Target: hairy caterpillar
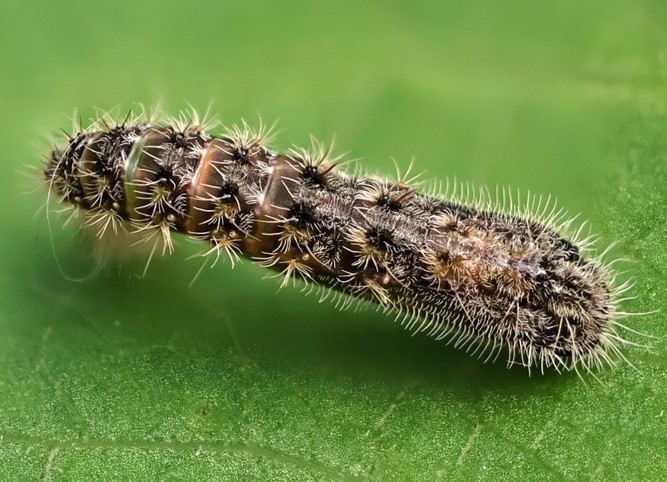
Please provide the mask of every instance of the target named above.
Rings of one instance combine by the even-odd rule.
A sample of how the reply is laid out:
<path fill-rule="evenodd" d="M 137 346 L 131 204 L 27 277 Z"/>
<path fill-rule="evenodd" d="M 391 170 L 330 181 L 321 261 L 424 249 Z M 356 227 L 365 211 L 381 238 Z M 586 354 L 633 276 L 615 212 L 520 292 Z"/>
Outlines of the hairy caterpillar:
<path fill-rule="evenodd" d="M 235 262 L 242 255 L 284 275 L 283 286 L 293 280 L 309 281 L 325 288 L 377 303 L 383 310 L 395 312 L 407 327 L 452 342 L 490 360 L 506 349 L 509 364 L 564 370 L 592 369 L 624 358 L 619 348 L 625 342 L 618 333 L 619 296 L 628 286 L 613 287 L 612 270 L 599 259 L 584 256 L 590 242 L 565 238 L 571 221 L 547 202 L 534 217 L 513 203 L 505 210 L 485 198 L 469 206 L 453 198 L 420 193 L 418 185 L 404 176 L 396 181 L 374 176 L 348 174 L 337 169 L 339 158 L 331 158 L 328 151 L 315 142 L 312 149 L 295 148 L 282 155 L 268 148 L 266 130 L 253 131 L 245 123 L 218 136 L 207 133 L 208 126 L 195 115 L 159 122 L 141 116 L 118 123 L 98 121 L 68 137 L 66 146 L 51 151 L 44 172 L 51 196 L 84 215 L 84 225 L 93 229 L 98 238 L 130 232 L 169 253 L 173 250 L 172 233 L 181 233 L 210 244 L 206 254 L 217 256 L 224 252 Z"/>

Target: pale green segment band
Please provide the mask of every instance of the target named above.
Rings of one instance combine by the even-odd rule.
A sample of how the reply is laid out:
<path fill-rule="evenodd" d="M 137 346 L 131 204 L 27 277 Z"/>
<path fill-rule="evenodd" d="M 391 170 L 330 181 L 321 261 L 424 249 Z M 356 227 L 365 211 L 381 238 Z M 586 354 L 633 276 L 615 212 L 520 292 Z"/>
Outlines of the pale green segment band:
<path fill-rule="evenodd" d="M 125 174 L 124 191 L 126 202 L 127 213 L 130 218 L 134 218 L 133 213 L 136 213 L 137 202 L 136 195 L 137 191 L 135 182 L 138 171 L 146 154 L 144 150 L 148 144 L 151 136 L 143 134 L 140 138 L 133 146 L 126 160 L 124 172 Z"/>

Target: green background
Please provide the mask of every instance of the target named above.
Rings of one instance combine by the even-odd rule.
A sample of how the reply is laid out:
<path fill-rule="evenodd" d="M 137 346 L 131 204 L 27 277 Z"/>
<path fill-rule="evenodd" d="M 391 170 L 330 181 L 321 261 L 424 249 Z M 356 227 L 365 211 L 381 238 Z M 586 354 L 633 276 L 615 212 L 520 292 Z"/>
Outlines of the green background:
<path fill-rule="evenodd" d="M 185 480 L 364 480 L 664 480 L 667 476 L 667 220 L 667 3 L 660 1 L 601 0 L 584 2 L 482 1 L 413 3 L 399 1 L 143 3 L 122 1 L 4 4 L 0 21 L 1 232 L 0 237 L 0 478 L 24 480 Z M 574 375 L 535 375 L 478 360 L 434 340 L 405 332 L 396 322 L 372 310 L 343 312 L 289 287 L 281 292 L 257 265 L 220 263 L 188 287 L 200 264 L 186 258 L 201 248 L 182 239 L 175 255 L 154 261 L 143 280 L 124 273 L 71 283 L 58 271 L 44 214 L 45 192 L 26 166 L 38 166 L 58 128 L 70 128 L 69 116 L 77 109 L 84 119 L 94 116 L 94 108 L 126 110 L 137 101 L 175 113 L 191 104 L 201 111 L 209 106 L 225 123 L 279 120 L 278 149 L 309 143 L 309 134 L 335 144 L 371 172 L 394 173 L 392 158 L 403 167 L 413 159 L 424 175 L 554 195 L 565 209 L 589 219 L 603 246 L 617 241 L 612 257 L 628 259 L 618 267 L 636 280 L 635 299 L 623 304 L 624 311 L 654 313 L 624 321 L 655 340 L 627 333 L 627 338 L 653 347 L 625 349 L 636 370 L 625 364 L 581 381 Z M 90 262 L 71 243 L 76 228 L 54 225 L 54 249 L 69 276 L 89 272 Z"/>

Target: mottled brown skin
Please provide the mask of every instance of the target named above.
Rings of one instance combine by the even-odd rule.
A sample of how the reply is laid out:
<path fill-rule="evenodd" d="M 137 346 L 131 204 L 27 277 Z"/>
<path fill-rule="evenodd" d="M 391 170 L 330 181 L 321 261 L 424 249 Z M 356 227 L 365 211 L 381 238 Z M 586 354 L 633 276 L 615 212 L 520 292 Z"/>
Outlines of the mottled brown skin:
<path fill-rule="evenodd" d="M 79 132 L 64 150 L 52 152 L 44 172 L 53 192 L 65 202 L 85 210 L 90 220 L 116 219 L 130 230 L 151 234 L 158 230 L 168 245 L 172 231 L 207 240 L 216 250 L 230 248 L 273 269 L 367 299 L 403 313 L 407 325 L 440 337 L 451 335 L 461 346 L 479 342 L 492 353 L 506 346 L 511 360 L 527 366 L 554 366 L 557 370 L 596 364 L 611 343 L 607 335 L 613 334 L 613 299 L 598 262 L 583 259 L 577 247 L 548 226 L 514 215 L 476 209 L 417 192 L 414 187 L 373 177 L 359 177 L 339 172 L 317 153 L 282 155 L 267 149 L 256 136 L 212 136 L 197 128 L 137 125 Z"/>

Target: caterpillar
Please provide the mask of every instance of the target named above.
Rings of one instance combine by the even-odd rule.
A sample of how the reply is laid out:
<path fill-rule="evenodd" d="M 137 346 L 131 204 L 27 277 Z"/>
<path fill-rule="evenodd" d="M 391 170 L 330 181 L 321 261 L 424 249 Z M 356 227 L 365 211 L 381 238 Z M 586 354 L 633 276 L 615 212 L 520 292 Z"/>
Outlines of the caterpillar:
<path fill-rule="evenodd" d="M 453 342 L 456 346 L 493 360 L 504 350 L 508 365 L 518 364 L 528 368 L 587 371 L 625 359 L 620 349 L 627 342 L 619 335 L 619 296 L 629 285 L 614 286 L 614 272 L 600 257 L 586 256 L 593 243 L 570 230 L 571 220 L 549 200 L 528 211 L 516 203 L 504 189 L 493 203 L 487 194 L 470 203 L 451 195 L 422 192 L 421 185 L 406 174 L 394 180 L 379 176 L 344 172 L 341 159 L 315 141 L 309 149 L 295 147 L 282 154 L 269 148 L 270 129 L 253 130 L 245 122 L 218 135 L 209 133 L 213 125 L 194 114 L 159 121 L 144 114 L 119 121 L 99 120 L 67 137 L 66 145 L 52 149 L 45 161 L 44 174 L 50 197 L 83 216 L 83 224 L 101 239 L 129 233 L 169 254 L 174 248 L 172 237 L 176 232 L 208 244 L 205 254 L 217 257 L 224 253 L 235 263 L 243 256 L 283 275 L 282 286 L 299 281 L 322 287 L 325 299 L 331 293 L 345 294 L 344 306 L 354 299 L 367 300 L 397 317 L 407 328 Z"/>

